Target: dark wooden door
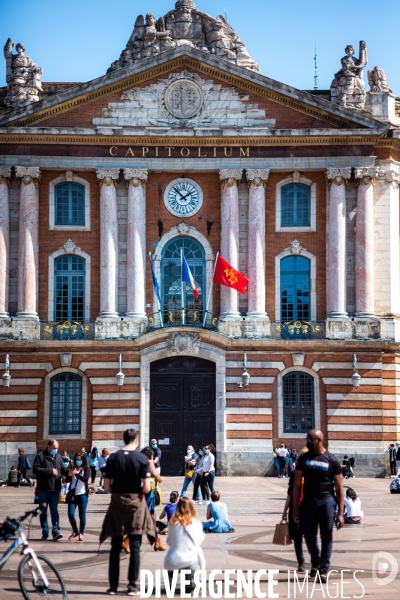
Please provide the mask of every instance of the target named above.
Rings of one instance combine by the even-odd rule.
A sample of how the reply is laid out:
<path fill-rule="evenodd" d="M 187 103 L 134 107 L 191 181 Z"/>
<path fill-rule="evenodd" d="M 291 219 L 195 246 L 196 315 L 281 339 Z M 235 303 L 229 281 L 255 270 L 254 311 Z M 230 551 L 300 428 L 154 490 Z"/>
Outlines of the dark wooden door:
<path fill-rule="evenodd" d="M 184 458 L 188 444 L 194 446 L 196 450 L 201 446 L 211 443 L 215 445 L 216 441 L 216 432 L 215 409 L 216 405 L 215 388 L 215 364 L 205 360 L 192 357 L 173 357 L 152 363 L 150 391 L 151 400 L 150 413 L 150 438 L 158 439 L 158 444 L 162 452 L 162 475 L 184 475 Z"/>

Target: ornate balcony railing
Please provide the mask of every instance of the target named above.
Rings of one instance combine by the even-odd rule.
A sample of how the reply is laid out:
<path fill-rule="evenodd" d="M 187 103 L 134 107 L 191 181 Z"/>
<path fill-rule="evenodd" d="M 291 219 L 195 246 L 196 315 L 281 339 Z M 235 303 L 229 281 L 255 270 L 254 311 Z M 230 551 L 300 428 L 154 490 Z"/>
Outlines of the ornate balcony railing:
<path fill-rule="evenodd" d="M 148 331 L 153 331 L 162 327 L 169 328 L 184 326 L 218 331 L 218 317 L 210 312 L 206 312 L 206 317 L 204 320 L 204 312 L 202 308 L 193 308 L 185 310 L 177 310 L 164 309 L 164 311 L 159 312 L 148 315 L 147 316 L 149 324 Z M 161 317 L 162 316 L 163 323 L 161 326 Z"/>
<path fill-rule="evenodd" d="M 271 322 L 271 339 L 294 340 L 301 340 L 322 339 L 326 339 L 326 325 L 325 321 L 317 322 L 296 320 L 298 321 L 282 322 Z"/>
<path fill-rule="evenodd" d="M 45 340 L 91 340 L 95 339 L 95 323 L 85 322 L 65 321 L 61 322 L 40 322 L 40 339 Z"/>

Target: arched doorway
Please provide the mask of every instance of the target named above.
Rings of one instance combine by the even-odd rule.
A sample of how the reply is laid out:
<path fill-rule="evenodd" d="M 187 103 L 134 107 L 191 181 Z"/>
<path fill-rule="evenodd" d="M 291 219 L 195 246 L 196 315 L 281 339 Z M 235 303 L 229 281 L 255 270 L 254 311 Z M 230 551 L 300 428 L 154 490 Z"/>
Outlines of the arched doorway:
<path fill-rule="evenodd" d="M 162 453 L 162 475 L 184 475 L 184 458 L 188 444 L 194 445 L 195 449 L 209 443 L 216 445 L 216 367 L 215 363 L 197 357 L 182 356 L 166 358 L 150 364 L 150 438 L 156 438 Z"/>

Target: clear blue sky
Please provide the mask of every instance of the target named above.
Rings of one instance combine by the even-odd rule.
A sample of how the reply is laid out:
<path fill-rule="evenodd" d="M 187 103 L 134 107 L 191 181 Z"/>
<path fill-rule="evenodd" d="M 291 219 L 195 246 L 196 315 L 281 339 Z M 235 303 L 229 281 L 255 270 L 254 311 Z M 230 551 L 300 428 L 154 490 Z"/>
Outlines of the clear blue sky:
<path fill-rule="evenodd" d="M 363 0 L 356 2 L 333 0 L 196 0 L 197 8 L 214 16 L 224 14 L 226 6 L 229 22 L 247 46 L 254 59 L 260 64 L 262 74 L 301 89 L 311 89 L 313 85 L 313 61 L 315 40 L 317 45 L 320 89 L 328 89 L 335 72 L 339 69 L 345 46 L 351 44 L 358 50 L 359 40 L 364 39 L 367 43 L 369 60 L 368 69 L 378 65 L 387 72 L 389 86 L 400 96 L 400 65 L 399 40 L 400 0 Z M 23 42 L 30 57 L 43 68 L 42 82 L 68 81 L 83 82 L 103 75 L 112 61 L 118 58 L 132 32 L 137 14 L 152 12 L 159 18 L 175 6 L 174 0 L 36 0 L 0 0 L 0 42 L 3 46 L 9 36 L 14 43 Z M 5 85 L 5 60 L 0 71 L 0 86 Z"/>

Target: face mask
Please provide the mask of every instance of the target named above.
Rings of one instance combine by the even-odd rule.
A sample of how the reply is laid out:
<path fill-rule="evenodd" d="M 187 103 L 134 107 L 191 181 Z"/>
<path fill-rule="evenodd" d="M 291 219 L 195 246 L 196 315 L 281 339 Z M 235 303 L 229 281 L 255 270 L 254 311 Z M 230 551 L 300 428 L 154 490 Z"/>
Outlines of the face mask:
<path fill-rule="evenodd" d="M 199 455 L 202 456 L 203 454 L 203 452 L 201 451 L 199 451 Z"/>
<path fill-rule="evenodd" d="M 157 447 L 156 443 L 155 445 L 154 443 L 152 446 L 153 449 L 156 449 Z"/>
<path fill-rule="evenodd" d="M 77 460 L 76 462 L 75 460 L 75 465 L 78 467 L 82 466 L 82 462 L 81 460 Z"/>
<path fill-rule="evenodd" d="M 57 454 L 58 450 L 56 449 L 52 449 L 50 452 L 51 455 L 54 456 Z"/>
<path fill-rule="evenodd" d="M 206 456 L 207 455 L 209 454 L 209 450 L 207 448 L 205 451 Z"/>

